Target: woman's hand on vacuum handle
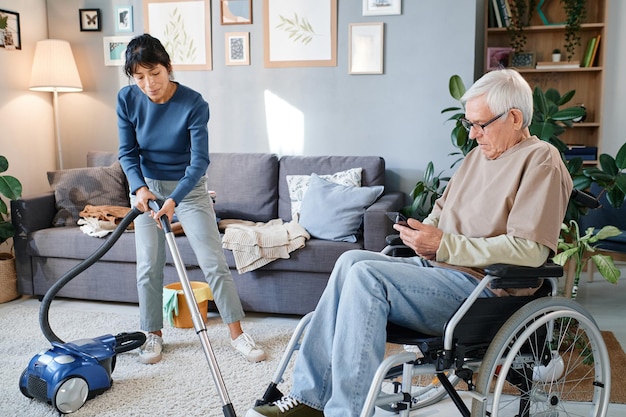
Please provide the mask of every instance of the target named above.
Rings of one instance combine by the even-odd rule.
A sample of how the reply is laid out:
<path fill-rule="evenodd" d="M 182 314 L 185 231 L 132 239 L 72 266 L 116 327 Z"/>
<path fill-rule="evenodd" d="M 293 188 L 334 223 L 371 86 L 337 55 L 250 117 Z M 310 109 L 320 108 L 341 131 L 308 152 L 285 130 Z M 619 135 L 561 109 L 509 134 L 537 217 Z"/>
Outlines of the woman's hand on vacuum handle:
<path fill-rule="evenodd" d="M 145 186 L 138 189 L 135 194 L 136 198 L 135 199 L 135 205 L 139 210 L 143 212 L 147 212 L 152 211 L 148 204 L 150 200 L 157 200 L 156 196 Z"/>
<path fill-rule="evenodd" d="M 176 205 L 173 199 L 169 198 L 165 200 L 165 201 L 158 212 L 152 212 L 152 216 L 155 221 L 160 225 L 160 219 L 163 215 L 167 216 L 167 217 L 171 225 L 174 213 L 174 210 Z"/>

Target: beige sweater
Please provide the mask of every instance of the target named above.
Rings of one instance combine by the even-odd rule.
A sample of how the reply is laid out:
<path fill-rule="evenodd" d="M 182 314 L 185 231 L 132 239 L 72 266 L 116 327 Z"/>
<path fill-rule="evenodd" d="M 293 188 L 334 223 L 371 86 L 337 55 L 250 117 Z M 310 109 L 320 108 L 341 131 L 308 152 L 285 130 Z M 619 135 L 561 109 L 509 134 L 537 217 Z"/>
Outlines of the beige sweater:
<path fill-rule="evenodd" d="M 257 223 L 241 220 L 220 220 L 220 229 L 225 229 L 222 241 L 223 248 L 232 250 L 234 256 L 237 269 L 240 274 L 259 268 L 277 259 L 288 259 L 290 253 L 297 249 L 304 247 L 305 241 L 311 237 L 306 230 L 294 220 L 286 224 L 280 219 L 275 219 L 265 223 Z"/>

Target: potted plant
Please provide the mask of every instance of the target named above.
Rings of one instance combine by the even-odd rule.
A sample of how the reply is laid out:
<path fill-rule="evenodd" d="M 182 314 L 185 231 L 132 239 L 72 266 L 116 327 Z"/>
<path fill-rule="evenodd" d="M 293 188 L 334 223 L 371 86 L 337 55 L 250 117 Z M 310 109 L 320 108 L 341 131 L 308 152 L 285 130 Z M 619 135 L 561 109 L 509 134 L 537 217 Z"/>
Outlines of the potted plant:
<path fill-rule="evenodd" d="M 552 50 L 552 61 L 555 62 L 560 62 L 561 60 L 561 53 L 560 49 L 556 48 Z"/>
<path fill-rule="evenodd" d="M 10 301 L 18 296 L 15 266 L 15 259 L 11 248 L 11 252 L 5 253 L 0 253 L 0 302 Z M 7 171 L 9 165 L 6 157 L 0 155 L 0 196 L 4 197 L 10 200 L 21 198 L 22 186 L 19 180 L 13 176 L 1 174 Z M 9 212 L 8 207 L 4 200 L 0 197 L 0 245 L 5 243 L 9 239 L 13 237 L 15 232 L 14 228 L 9 218 Z"/>
<path fill-rule="evenodd" d="M 553 262 L 562 266 L 570 261 L 574 270 L 573 286 L 571 292 L 571 297 L 576 298 L 580 276 L 584 266 L 590 258 L 593 261 L 601 275 L 608 281 L 612 283 L 617 283 L 621 273 L 614 263 L 612 257 L 600 254 L 593 254 L 595 251 L 595 244 L 600 240 L 619 235 L 621 233 L 619 229 L 613 226 L 606 226 L 595 232 L 593 227 L 587 228 L 582 236 L 580 232 L 578 223 L 574 220 L 570 220 L 568 224 L 564 223 L 561 228 L 562 233 L 558 243 L 559 252 L 552 258 Z"/>

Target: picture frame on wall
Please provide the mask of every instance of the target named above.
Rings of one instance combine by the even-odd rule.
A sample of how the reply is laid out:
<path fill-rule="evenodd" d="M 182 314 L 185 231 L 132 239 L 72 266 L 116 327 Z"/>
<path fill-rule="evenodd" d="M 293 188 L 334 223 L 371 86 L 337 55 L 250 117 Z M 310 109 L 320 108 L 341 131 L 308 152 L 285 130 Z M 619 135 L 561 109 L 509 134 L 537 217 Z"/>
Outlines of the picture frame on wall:
<path fill-rule="evenodd" d="M 509 66 L 517 68 L 535 68 L 536 63 L 535 58 L 535 52 L 522 52 L 520 53 L 515 53 L 510 56 Z"/>
<path fill-rule="evenodd" d="M 144 31 L 159 39 L 170 55 L 174 70 L 212 70 L 211 29 L 211 9 L 209 0 L 143 0 L 144 22 Z"/>
<path fill-rule="evenodd" d="M 5 28 L 0 30 L 0 46 L 6 50 L 22 50 L 21 39 L 20 24 L 19 13 L 0 9 L 0 18 L 3 22 L 6 21 Z"/>
<path fill-rule="evenodd" d="M 110 37 L 103 37 L 103 42 L 104 62 L 105 66 L 123 66 L 125 62 L 125 54 L 128 43 L 134 38 L 131 36 L 112 36 Z"/>
<path fill-rule="evenodd" d="M 402 0 L 362 0 L 362 12 L 363 16 L 369 16 L 392 15 L 401 15 L 401 8 Z"/>
<path fill-rule="evenodd" d="M 101 31 L 101 13 L 100 9 L 79 9 L 79 13 L 80 31 Z"/>
<path fill-rule="evenodd" d="M 337 66 L 337 0 L 301 0 L 297 1 L 283 0 L 264 0 L 264 63 L 266 68 L 287 67 L 312 67 Z"/>
<path fill-rule="evenodd" d="M 122 6 L 116 6 L 115 19 L 116 19 L 115 24 L 116 32 L 124 33 L 125 32 L 133 32 L 133 10 L 131 5 L 126 5 Z"/>
<path fill-rule="evenodd" d="M 252 0 L 220 0 L 221 25 L 225 25 L 252 24 Z"/>
<path fill-rule="evenodd" d="M 384 48 L 384 22 L 377 22 L 375 23 L 353 23 L 349 25 L 349 74 L 383 74 Z"/>
<path fill-rule="evenodd" d="M 249 33 L 250 32 L 230 32 L 225 34 L 225 39 L 226 65 L 230 66 L 245 65 L 250 65 Z"/>

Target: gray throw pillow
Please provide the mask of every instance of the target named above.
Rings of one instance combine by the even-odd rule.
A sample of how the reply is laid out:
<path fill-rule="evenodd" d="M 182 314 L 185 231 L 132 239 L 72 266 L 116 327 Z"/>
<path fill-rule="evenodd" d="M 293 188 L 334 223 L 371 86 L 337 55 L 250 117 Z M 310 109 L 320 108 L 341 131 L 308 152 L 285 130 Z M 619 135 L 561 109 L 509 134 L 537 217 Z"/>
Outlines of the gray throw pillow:
<path fill-rule="evenodd" d="M 88 204 L 96 206 L 101 205 L 108 205 L 130 207 L 129 194 L 124 173 L 118 161 L 108 167 L 95 167 L 68 169 L 48 172 L 48 181 L 55 194 L 57 212 L 53 220 L 53 226 L 75 226 L 79 218 L 79 213 Z"/>
<path fill-rule="evenodd" d="M 321 178 L 316 174 L 312 174 L 309 183 L 309 187 L 301 203 L 299 223 L 309 232 L 312 237 L 328 240 L 350 242 L 356 242 L 356 235 L 361 225 L 365 210 L 378 199 L 384 190 L 383 186 L 362 187 L 346 186 L 332 183 Z"/>

